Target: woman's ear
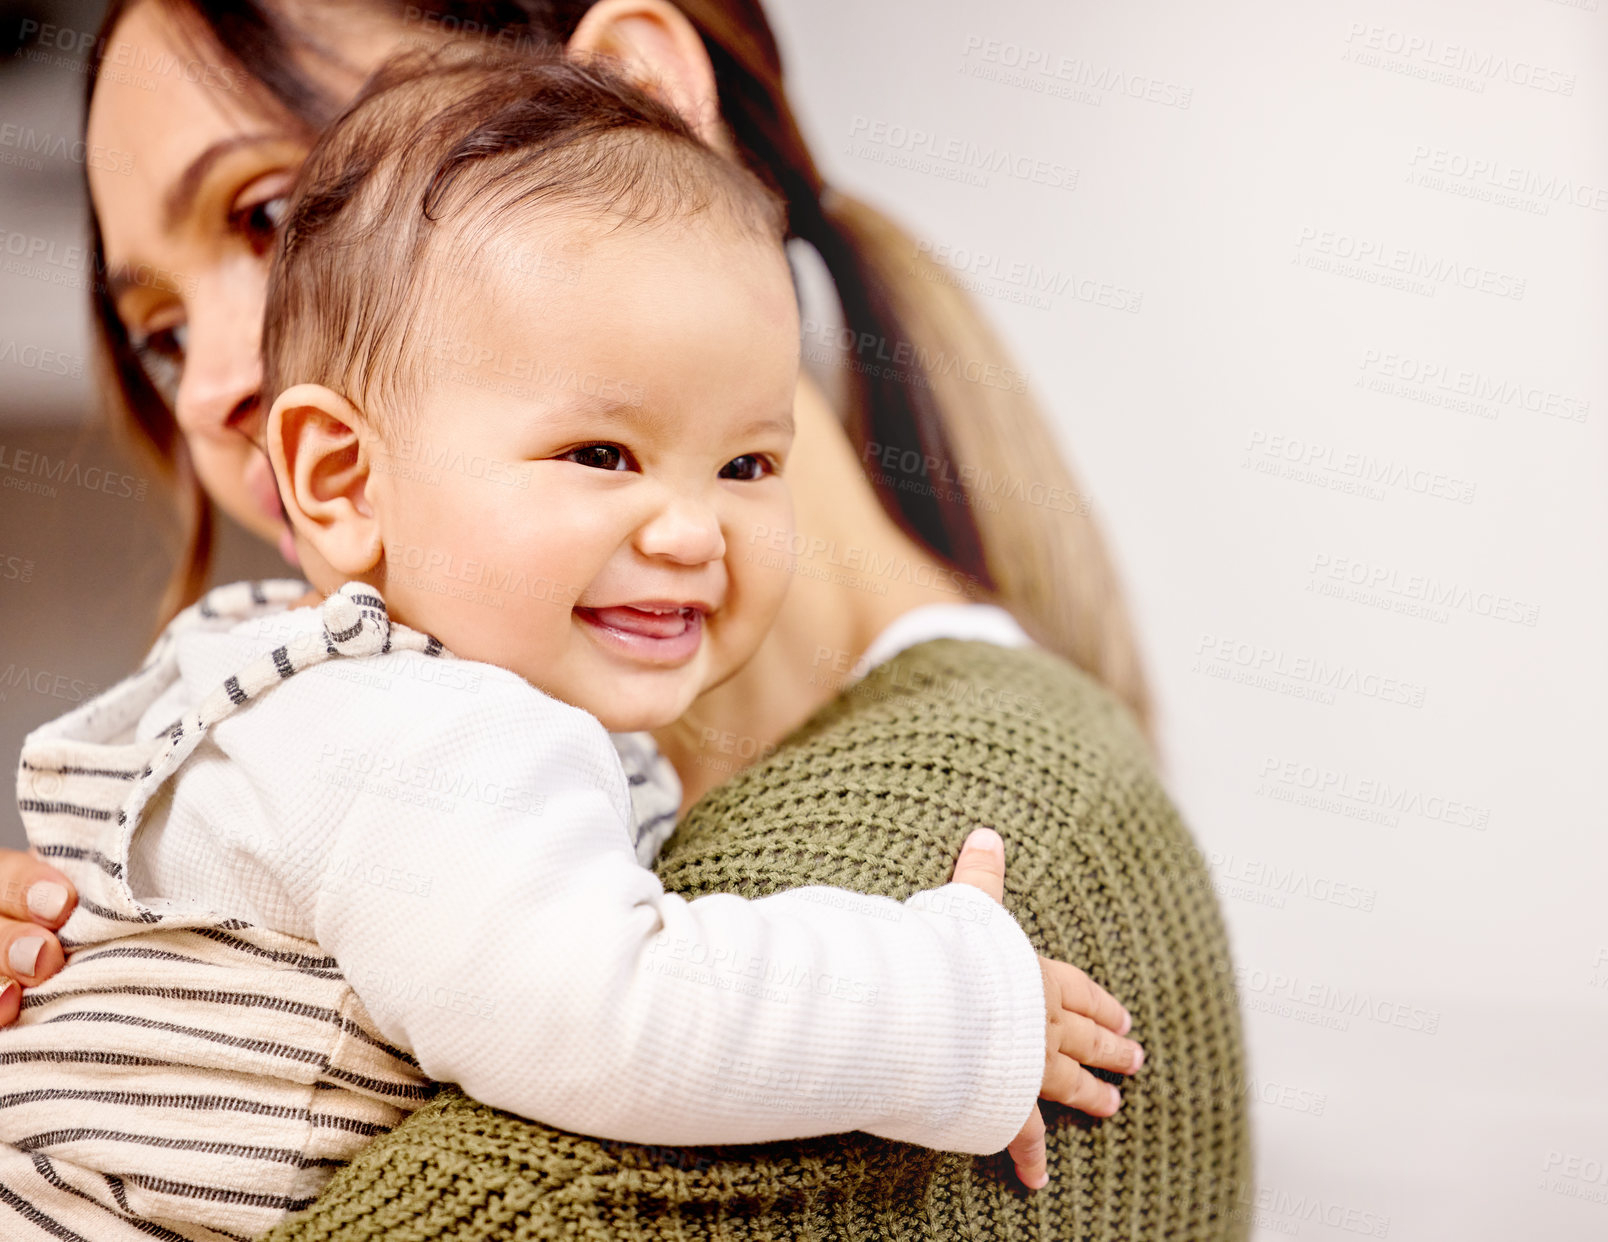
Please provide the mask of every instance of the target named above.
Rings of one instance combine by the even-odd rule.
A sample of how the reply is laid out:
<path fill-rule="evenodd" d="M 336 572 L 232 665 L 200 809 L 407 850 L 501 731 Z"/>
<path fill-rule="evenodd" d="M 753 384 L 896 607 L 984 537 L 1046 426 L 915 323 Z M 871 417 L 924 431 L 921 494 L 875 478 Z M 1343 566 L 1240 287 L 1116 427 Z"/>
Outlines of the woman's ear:
<path fill-rule="evenodd" d="M 571 55 L 601 54 L 621 62 L 621 69 L 633 80 L 673 106 L 687 120 L 702 140 L 723 154 L 734 155 L 722 121 L 714 70 L 700 35 L 685 14 L 668 0 L 598 0 L 585 14 L 565 47 Z"/>
<path fill-rule="evenodd" d="M 311 545 L 323 561 L 345 578 L 363 575 L 378 565 L 383 548 L 379 525 L 368 491 L 370 476 L 368 452 L 360 428 L 360 414 L 346 399 L 323 385 L 298 384 L 282 392 L 270 410 L 266 433 L 268 452 L 285 510 L 297 535 Z"/>

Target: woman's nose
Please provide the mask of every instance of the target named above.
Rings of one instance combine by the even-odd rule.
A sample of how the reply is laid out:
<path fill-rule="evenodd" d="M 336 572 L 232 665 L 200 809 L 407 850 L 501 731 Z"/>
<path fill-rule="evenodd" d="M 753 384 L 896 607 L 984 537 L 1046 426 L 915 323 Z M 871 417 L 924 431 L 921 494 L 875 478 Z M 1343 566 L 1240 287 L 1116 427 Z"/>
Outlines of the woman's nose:
<path fill-rule="evenodd" d="M 259 408 L 262 371 L 260 356 L 261 302 L 238 296 L 243 290 L 198 291 L 189 308 L 187 346 L 182 375 L 175 398 L 175 416 L 185 435 L 243 434 L 256 443 L 261 439 L 263 411 Z"/>
<path fill-rule="evenodd" d="M 672 497 L 639 528 L 637 542 L 638 550 L 646 556 L 667 559 L 681 564 L 698 565 L 721 559 L 725 554 L 725 541 L 718 515 L 712 506 L 700 500 L 687 497 Z"/>
<path fill-rule="evenodd" d="M 210 436 L 239 433 L 256 442 L 260 441 L 262 416 L 259 399 L 261 368 L 254 353 L 249 359 L 220 357 L 206 353 L 204 347 L 191 350 L 175 399 L 175 415 L 183 434 Z"/>

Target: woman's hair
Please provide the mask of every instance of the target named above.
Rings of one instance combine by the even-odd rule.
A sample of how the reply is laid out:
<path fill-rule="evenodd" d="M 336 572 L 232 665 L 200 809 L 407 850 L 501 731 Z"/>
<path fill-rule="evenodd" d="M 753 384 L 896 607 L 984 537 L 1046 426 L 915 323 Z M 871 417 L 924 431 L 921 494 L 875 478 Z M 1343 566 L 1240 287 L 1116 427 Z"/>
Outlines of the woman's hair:
<path fill-rule="evenodd" d="M 407 53 L 383 65 L 344 114 L 325 129 L 301 168 L 270 273 L 264 319 L 262 401 L 265 407 L 293 383 L 319 383 L 344 395 L 385 435 L 406 421 L 428 381 L 429 360 L 463 310 L 466 292 L 510 262 L 528 267 L 529 225 L 602 221 L 648 227 L 702 219 L 725 234 L 783 247 L 786 207 L 754 174 L 708 147 L 673 106 L 659 101 L 601 62 L 583 64 L 562 54 L 516 55 L 460 43 L 432 53 Z"/>
<path fill-rule="evenodd" d="M 1135 636 L 1103 538 L 1031 394 L 1001 344 L 966 298 L 904 230 L 867 205 L 827 186 L 802 137 L 785 93 L 779 49 L 758 0 L 675 0 L 702 37 L 716 76 L 722 119 L 743 162 L 786 200 L 789 232 L 813 245 L 833 278 L 843 314 L 849 434 L 884 509 L 907 533 L 1007 606 L 1040 642 L 1090 672 L 1148 724 L 1148 699 Z M 237 69 L 263 105 L 296 121 L 313 137 L 342 109 L 309 75 L 308 62 L 327 55 L 308 30 L 267 0 L 112 0 L 104 19 L 88 86 L 91 94 L 108 35 L 132 3 L 158 3 Z M 206 580 L 212 540 L 212 516 L 171 413 L 136 358 L 108 296 L 97 283 L 94 318 L 106 364 L 135 437 L 173 469 L 188 543 L 164 604 L 170 612 L 197 597 Z M 567 42 L 593 0 L 352 0 L 353 4 L 425 27 L 482 34 L 499 42 L 546 47 Z M 96 261 L 103 261 L 99 228 L 91 225 Z"/>

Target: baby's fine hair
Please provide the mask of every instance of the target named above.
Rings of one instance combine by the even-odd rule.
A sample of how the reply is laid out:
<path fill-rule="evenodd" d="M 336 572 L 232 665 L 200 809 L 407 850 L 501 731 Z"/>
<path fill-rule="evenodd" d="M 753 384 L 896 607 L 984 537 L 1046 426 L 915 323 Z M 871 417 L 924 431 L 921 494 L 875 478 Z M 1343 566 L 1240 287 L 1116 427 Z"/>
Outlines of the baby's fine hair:
<path fill-rule="evenodd" d="M 422 389 L 435 348 L 451 338 L 446 319 L 500 259 L 542 280 L 541 268 L 494 245 L 518 226 L 522 242 L 533 236 L 532 221 L 552 221 L 556 241 L 579 221 L 602 221 L 617 227 L 674 223 L 710 213 L 734 232 L 781 244 L 786 234 L 785 205 L 753 173 L 705 144 L 681 115 L 599 61 L 579 63 L 559 53 L 507 55 L 475 43 L 397 57 L 377 71 L 353 105 L 322 134 L 300 171 L 269 279 L 263 339 L 265 409 L 291 384 L 320 383 L 341 394 L 383 433 Z"/>

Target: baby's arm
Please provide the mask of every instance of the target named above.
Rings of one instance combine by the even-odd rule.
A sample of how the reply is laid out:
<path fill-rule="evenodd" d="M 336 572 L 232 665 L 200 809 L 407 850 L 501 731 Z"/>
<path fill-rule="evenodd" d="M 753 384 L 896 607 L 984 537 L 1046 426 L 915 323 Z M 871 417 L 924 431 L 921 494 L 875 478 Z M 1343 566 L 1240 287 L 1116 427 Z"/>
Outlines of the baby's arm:
<path fill-rule="evenodd" d="M 498 1107 L 574 1131 L 633 1142 L 676 1144 L 760 1142 L 855 1130 L 951 1151 L 999 1151 L 1022 1129 L 1045 1077 L 1045 987 L 1038 956 L 1009 913 L 973 888 L 951 884 L 902 902 L 816 886 L 749 901 L 725 893 L 687 902 L 636 862 L 625 826 L 626 796 L 606 735 L 589 715 L 537 698 L 539 726 L 475 709 L 403 733 L 397 767 L 450 771 L 455 787 L 484 791 L 455 815 L 408 813 L 381 798 L 358 798 L 344 814 L 315 908 L 315 937 L 334 956 L 386 1035 L 409 1046 L 426 1072 Z M 412 880 L 391 888 L 362 879 L 366 860 Z"/>

